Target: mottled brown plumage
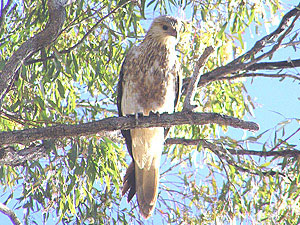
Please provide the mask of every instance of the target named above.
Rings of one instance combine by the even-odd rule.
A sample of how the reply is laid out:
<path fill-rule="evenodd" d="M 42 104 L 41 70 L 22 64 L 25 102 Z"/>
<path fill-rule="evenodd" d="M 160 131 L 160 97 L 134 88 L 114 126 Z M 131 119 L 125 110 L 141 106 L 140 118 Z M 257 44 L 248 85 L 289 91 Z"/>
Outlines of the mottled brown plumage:
<path fill-rule="evenodd" d="M 130 115 L 141 113 L 147 116 L 150 112 L 159 113 L 167 112 L 171 114 L 174 110 L 179 98 L 181 83 L 180 74 L 181 72 L 175 51 L 175 47 L 180 24 L 178 20 L 169 16 L 160 16 L 154 20 L 148 32 L 143 41 L 139 46 L 135 46 L 130 49 L 122 65 L 118 86 L 118 106 L 119 116 Z M 123 195 L 128 191 L 128 202 L 132 199 L 136 192 L 141 215 L 146 219 L 150 217 L 155 207 L 157 198 L 159 178 L 159 170 L 161 154 L 163 147 L 165 133 L 162 127 L 156 128 L 139 128 L 128 130 L 122 130 L 129 153 L 133 160 L 127 170 L 124 178 Z"/>

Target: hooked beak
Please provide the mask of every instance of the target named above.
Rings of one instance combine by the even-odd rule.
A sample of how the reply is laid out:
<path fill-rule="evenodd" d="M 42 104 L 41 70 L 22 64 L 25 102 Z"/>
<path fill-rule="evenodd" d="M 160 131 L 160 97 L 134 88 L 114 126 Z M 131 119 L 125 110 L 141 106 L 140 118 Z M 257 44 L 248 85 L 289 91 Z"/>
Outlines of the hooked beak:
<path fill-rule="evenodd" d="M 170 35 L 173 36 L 177 39 L 177 34 L 178 36 L 176 29 L 171 29 L 169 32 Z"/>

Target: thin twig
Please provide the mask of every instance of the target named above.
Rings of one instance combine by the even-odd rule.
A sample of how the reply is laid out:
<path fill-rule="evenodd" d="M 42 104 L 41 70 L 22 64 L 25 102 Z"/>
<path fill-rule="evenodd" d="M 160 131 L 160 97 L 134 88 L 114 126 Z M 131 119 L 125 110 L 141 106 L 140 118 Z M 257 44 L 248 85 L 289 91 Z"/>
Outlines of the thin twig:
<path fill-rule="evenodd" d="M 284 143 L 285 143 L 292 137 L 297 133 L 300 131 L 300 128 L 299 128 L 288 137 L 280 142 L 269 151 L 274 151 L 276 149 L 281 145 Z"/>
<path fill-rule="evenodd" d="M 279 37 L 276 44 L 273 46 L 271 50 L 250 61 L 250 62 L 245 64 L 245 66 L 246 68 L 251 65 L 252 65 L 265 58 L 272 56 L 276 50 L 277 51 L 279 49 L 284 38 L 290 33 L 294 26 L 300 15 L 299 14 L 300 12 L 298 8 L 297 10 L 297 14 L 296 12 L 295 17 L 292 22 L 288 27 L 285 32 L 281 35 Z M 286 13 L 285 17 L 287 15 Z"/>
<path fill-rule="evenodd" d="M 209 149 L 217 155 L 219 154 L 220 156 L 226 160 L 226 162 L 234 167 L 238 170 L 242 172 L 246 172 L 254 175 L 258 175 L 259 176 L 261 174 L 267 176 L 274 176 L 277 174 L 284 177 L 288 177 L 286 175 L 278 171 L 268 170 L 270 171 L 258 171 L 258 172 L 254 170 L 254 171 L 248 168 L 246 168 L 243 166 L 238 165 L 227 153 L 228 152 L 227 149 L 220 145 L 218 145 L 211 143 L 207 141 L 204 141 L 202 144 L 204 148 L 208 148 Z"/>
<path fill-rule="evenodd" d="M 282 69 L 291 68 L 300 67 L 300 59 L 296 59 L 296 60 L 283 61 L 271 62 L 266 62 L 256 63 L 250 66 L 245 70 L 249 71 L 266 70 L 278 70 Z"/>
<path fill-rule="evenodd" d="M 290 150 L 276 151 L 272 150 L 268 151 L 245 150 L 241 149 L 238 150 L 234 149 L 226 149 L 226 151 L 227 151 L 234 155 L 252 155 L 264 157 L 275 157 L 273 156 L 280 157 L 293 157 L 297 158 L 300 157 L 300 151 L 298 150 Z M 192 145 L 196 146 L 205 143 L 207 143 L 207 140 L 203 139 L 193 139 L 173 138 L 167 138 L 165 142 L 166 145 L 178 144 L 187 145 Z M 278 144 L 278 145 L 274 147 L 274 148 L 285 142 L 290 138 L 297 132 L 299 132 L 300 127 L 299 129 L 286 139 Z"/>
<path fill-rule="evenodd" d="M 227 177 L 227 179 L 230 185 L 233 187 L 237 194 L 240 198 L 241 200 L 241 197 L 238 190 L 237 189 L 233 183 L 231 182 L 230 177 L 225 164 L 220 153 L 214 149 L 213 148 L 209 149 L 216 155 L 217 155 L 217 156 L 222 164 Z"/>
<path fill-rule="evenodd" d="M 183 162 L 187 161 L 189 158 L 185 158 L 187 159 L 183 159 L 179 161 L 179 162 L 174 165 L 170 167 L 165 171 L 160 174 L 160 178 L 161 177 L 165 174 L 169 172 L 174 169 L 174 168 L 178 166 Z"/>
<path fill-rule="evenodd" d="M 268 176 L 274 176 L 277 174 L 284 177 L 290 178 L 283 173 L 276 171 L 271 170 L 267 171 L 258 171 L 260 172 L 252 171 L 251 169 L 243 167 L 237 164 L 227 153 L 228 152 L 229 152 L 233 154 L 239 155 L 240 149 L 239 151 L 235 150 L 226 149 L 222 146 L 208 142 L 208 141 L 203 139 L 199 140 L 192 140 L 190 141 L 185 139 L 181 141 L 184 144 L 191 143 L 196 146 L 196 143 L 201 144 L 204 148 L 208 148 L 209 149 L 218 156 L 219 156 L 225 159 L 227 163 L 231 165 L 237 169 L 238 171 L 245 172 L 255 175 L 260 175 L 260 174 Z M 181 139 L 170 140 L 172 139 L 167 139 L 165 143 L 168 144 L 179 144 L 180 140 Z M 255 151 L 243 150 L 245 151 L 240 151 L 245 154 L 250 153 L 246 155 L 251 155 L 251 153 L 254 153 L 254 155 L 258 155 L 259 151 Z M 297 157 L 300 155 L 300 151 L 288 151 L 288 153 L 293 152 L 292 157 Z M 264 154 L 266 153 L 262 152 L 261 152 L 260 156 L 270 156 Z M 279 154 L 275 156 L 281 156 L 283 155 Z M 274 152 L 270 153 L 274 155 Z M 284 157 L 287 155 L 283 156 Z"/>
<path fill-rule="evenodd" d="M 281 44 L 281 48 L 285 48 L 291 46 L 296 46 L 300 44 L 300 41 L 294 41 L 296 42 L 292 42 Z"/>

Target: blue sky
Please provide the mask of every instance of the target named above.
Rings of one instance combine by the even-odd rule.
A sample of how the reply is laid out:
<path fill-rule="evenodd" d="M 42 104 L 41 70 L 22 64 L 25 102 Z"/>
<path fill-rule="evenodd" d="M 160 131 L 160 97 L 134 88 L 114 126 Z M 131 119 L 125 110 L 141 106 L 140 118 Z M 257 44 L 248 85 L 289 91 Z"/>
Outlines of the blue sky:
<path fill-rule="evenodd" d="M 253 97 L 258 105 L 254 111 L 256 117 L 247 116 L 245 119 L 257 122 L 260 126 L 260 132 L 275 126 L 279 123 L 289 118 L 299 117 L 300 107 L 299 99 L 300 95 L 299 82 L 294 82 L 290 79 L 286 79 L 280 82 L 279 79 L 256 78 L 246 80 L 246 85 L 249 95 Z M 299 52 L 295 52 L 288 49 L 282 49 L 279 54 L 275 54 L 272 60 L 276 61 L 299 58 Z M 250 33 L 245 33 L 248 42 L 247 47 L 249 49 L 259 39 L 267 33 L 262 26 L 260 36 L 254 34 L 252 39 Z M 241 138 L 245 135 L 244 131 L 232 128 L 230 128 L 227 134 L 231 135 L 235 138 Z M 0 224 L 12 224 L 8 218 L 8 217 L 0 213 Z M 288 128 L 290 128 L 286 131 L 291 133 L 300 126 L 297 122 L 293 122 Z M 290 0 L 285 6 L 292 6 L 296 5 L 300 2 L 295 0 Z M 298 133 L 292 140 L 297 144 L 299 144 L 300 135 Z M 21 220 L 23 217 L 23 209 L 17 211 L 17 215 Z M 14 208 L 14 203 L 10 201 L 9 207 Z M 2 203 L 6 199 L 7 195 L 1 198 Z M 274 30 L 275 26 L 270 28 L 270 31 Z M 55 224 L 50 221 L 46 224 Z M 149 21 L 144 23 L 149 26 Z M 283 12 L 288 11 L 287 7 Z M 251 133 L 247 134 L 251 136 Z"/>
<path fill-rule="evenodd" d="M 254 111 L 255 117 L 248 116 L 249 120 L 256 122 L 260 125 L 260 129 L 259 133 L 271 128 L 275 126 L 279 123 L 288 119 L 299 117 L 300 113 L 300 96 L 299 81 L 294 81 L 293 79 L 287 78 L 281 81 L 280 78 L 271 78 L 257 77 L 259 78 L 247 79 L 245 84 L 249 95 L 254 99 L 257 106 Z M 271 61 L 280 61 L 299 59 L 299 51 L 295 51 L 290 48 L 282 48 L 272 56 Z M 296 6 L 300 2 L 297 0 L 285 1 L 283 5 L 285 7 L 281 13 L 285 13 L 290 10 L 290 7 Z M 259 36 L 255 35 L 252 41 L 248 42 L 247 48 L 250 49 L 256 41 L 266 34 L 266 30 L 262 28 Z M 295 121 L 291 123 L 287 132 L 293 133 L 300 126 Z M 300 72 L 299 67 L 285 70 L 288 73 L 298 73 L 298 77 Z M 299 145 L 300 133 L 291 139 Z M 271 32 L 276 29 L 277 25 L 269 27 Z M 247 40 L 251 40 L 250 34 L 246 33 Z M 267 57 L 264 61 L 270 61 Z"/>

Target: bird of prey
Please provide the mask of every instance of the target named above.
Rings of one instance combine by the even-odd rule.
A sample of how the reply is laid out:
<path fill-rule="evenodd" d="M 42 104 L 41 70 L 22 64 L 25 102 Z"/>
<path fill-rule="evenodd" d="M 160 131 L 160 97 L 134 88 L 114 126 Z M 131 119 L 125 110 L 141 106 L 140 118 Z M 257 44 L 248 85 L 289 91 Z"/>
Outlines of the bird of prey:
<path fill-rule="evenodd" d="M 173 113 L 178 101 L 181 88 L 181 68 L 179 64 L 175 50 L 180 27 L 180 20 L 170 16 L 158 16 L 152 23 L 144 39 L 140 45 L 132 47 L 127 54 L 121 68 L 118 86 L 118 96 L 117 101 L 119 116 L 144 114 L 144 116 L 148 116 L 150 112 L 157 113 Z M 139 207 L 141 215 L 146 219 L 150 217 L 155 207 L 158 192 L 160 159 L 163 148 L 166 130 L 162 127 L 154 128 L 137 128 L 129 130 L 121 130 L 123 136 L 124 136 L 128 151 L 132 158 L 132 162 L 129 166 L 125 174 L 122 193 L 124 194 L 129 191 L 127 200 L 130 201 L 136 193 Z"/>

